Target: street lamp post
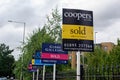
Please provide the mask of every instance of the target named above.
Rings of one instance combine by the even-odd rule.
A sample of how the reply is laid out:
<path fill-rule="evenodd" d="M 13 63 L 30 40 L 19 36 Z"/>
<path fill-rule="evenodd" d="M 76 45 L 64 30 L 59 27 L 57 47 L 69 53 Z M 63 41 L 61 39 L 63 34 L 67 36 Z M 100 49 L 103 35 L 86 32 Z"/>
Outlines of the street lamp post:
<path fill-rule="evenodd" d="M 95 46 L 97 43 L 96 34 L 99 32 L 95 32 Z"/>
<path fill-rule="evenodd" d="M 8 22 L 19 23 L 19 24 L 23 24 L 24 25 L 24 28 L 23 28 L 23 46 L 25 42 L 24 39 L 25 39 L 25 26 L 26 26 L 26 23 L 25 22 L 12 21 L 12 20 L 8 20 Z M 21 75 L 20 75 L 20 80 L 23 80 L 24 78 L 23 78 L 23 60 L 24 59 L 23 56 L 24 56 L 23 54 L 25 53 L 23 52 L 23 54 L 22 54 L 22 61 L 21 61 L 22 62 L 22 65 L 21 65 Z M 25 51 L 23 50 L 23 51 Z"/>

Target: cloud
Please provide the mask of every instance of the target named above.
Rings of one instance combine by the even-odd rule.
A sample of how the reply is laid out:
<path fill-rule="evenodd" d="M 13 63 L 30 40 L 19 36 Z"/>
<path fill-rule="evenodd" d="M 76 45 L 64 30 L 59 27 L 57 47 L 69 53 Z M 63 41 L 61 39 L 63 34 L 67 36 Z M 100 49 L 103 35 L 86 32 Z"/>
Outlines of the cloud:
<path fill-rule="evenodd" d="M 22 44 L 19 43 L 22 41 L 23 35 L 23 24 L 13 23 L 8 23 L 8 19 L 9 20 L 20 22 L 25 22 L 26 24 L 26 36 L 36 28 L 41 27 L 43 26 L 46 20 L 44 19 L 46 19 L 46 15 L 50 13 L 52 9 L 54 9 L 56 5 L 57 5 L 59 1 L 53 0 L 24 0 L 2 0 L 0 6 L 0 34 L 3 34 L 1 35 L 0 36 L 0 43 L 5 43 L 5 44 L 10 46 L 11 49 L 15 49 L 14 53 L 12 54 L 18 54 L 18 50 L 16 50 L 16 47 L 18 47 Z"/>
<path fill-rule="evenodd" d="M 97 9 L 94 14 L 95 14 L 95 18 L 94 23 L 95 21 L 95 27 L 98 27 L 95 29 L 100 30 L 102 30 L 108 27 L 110 27 L 110 25 L 114 24 L 120 17 L 119 13 L 120 14 L 119 8 L 120 6 L 120 1 L 118 0 L 114 0 L 116 1 L 110 1 L 108 2 L 107 0 L 106 4 L 104 1 L 103 5 L 101 4 L 102 5 L 98 7 L 97 5 L 97 7 L 98 11 Z"/>
<path fill-rule="evenodd" d="M 7 21 L 9 19 L 18 21 L 29 22 L 30 24 L 30 22 L 34 23 L 36 21 L 32 19 L 37 17 L 35 13 L 35 9 L 31 6 L 31 3 L 27 0 L 15 0 L 17 1 L 14 0 L 13 2 L 9 2 L 8 5 L 3 6 L 5 7 L 4 13 L 3 11 L 0 15 L 4 15 L 2 16 L 1 16 L 4 21 Z"/>
<path fill-rule="evenodd" d="M 21 28 L 17 28 L 19 29 L 12 27 L 14 26 L 8 25 L 5 26 L 0 29 L 0 35 L 1 33 L 0 38 L 0 43 L 5 43 L 5 44 L 14 46 L 18 45 L 18 42 L 19 44 L 22 40 L 22 35 L 21 30 L 24 30 Z M 8 28 L 8 26 L 9 26 L 9 27 Z"/>
<path fill-rule="evenodd" d="M 120 36 L 120 29 L 118 28 L 120 24 L 120 23 L 116 21 L 115 23 L 108 27 L 107 27 L 103 30 L 98 32 L 96 36 L 97 36 L 96 39 L 97 39 L 97 43 L 104 42 L 112 42 L 116 44 L 117 44 L 117 39 L 120 38 L 119 34 Z M 119 19 L 118 21 L 120 21 Z"/>

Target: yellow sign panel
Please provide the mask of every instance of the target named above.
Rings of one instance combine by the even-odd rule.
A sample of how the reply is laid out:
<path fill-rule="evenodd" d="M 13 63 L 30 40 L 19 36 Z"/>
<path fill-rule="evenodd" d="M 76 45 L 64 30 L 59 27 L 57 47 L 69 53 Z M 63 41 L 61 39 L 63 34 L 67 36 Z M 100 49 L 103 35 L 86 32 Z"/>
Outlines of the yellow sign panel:
<path fill-rule="evenodd" d="M 35 59 L 32 59 L 32 65 L 36 64 L 35 63 Z"/>
<path fill-rule="evenodd" d="M 62 29 L 62 39 L 78 39 L 89 40 L 93 40 L 93 27 L 91 26 L 75 25 L 70 25 L 66 24 L 68 25 L 63 24 Z"/>

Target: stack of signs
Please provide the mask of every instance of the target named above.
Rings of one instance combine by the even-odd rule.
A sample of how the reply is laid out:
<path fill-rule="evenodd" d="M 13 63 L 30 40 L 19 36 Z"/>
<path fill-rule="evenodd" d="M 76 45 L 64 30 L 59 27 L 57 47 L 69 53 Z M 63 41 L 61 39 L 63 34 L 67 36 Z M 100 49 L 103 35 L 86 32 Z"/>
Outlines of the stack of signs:
<path fill-rule="evenodd" d="M 60 44 L 47 43 L 43 43 L 42 46 L 42 51 L 41 58 L 43 63 L 47 63 L 58 64 L 67 64 L 68 62 L 68 52 L 67 51 L 63 51 L 62 49 L 62 45 Z"/>
<path fill-rule="evenodd" d="M 33 56 L 32 55 L 32 60 L 30 62 L 28 66 L 28 70 L 31 72 L 36 72 L 37 71 L 36 60 L 36 59 L 39 60 L 40 58 L 40 51 L 37 50 Z"/>
<path fill-rule="evenodd" d="M 31 72 L 36 72 L 37 71 L 37 67 L 32 65 L 31 61 L 28 66 L 28 70 Z"/>
<path fill-rule="evenodd" d="M 52 66 L 54 64 L 46 64 L 41 62 L 40 51 L 38 50 L 36 50 L 35 54 L 33 56 L 32 61 L 32 65 L 35 66 L 44 66 L 42 65 Z"/>
<path fill-rule="evenodd" d="M 33 53 L 32 61 L 32 65 L 36 66 L 43 65 L 42 63 L 41 65 L 40 55 L 40 51 L 38 50 L 37 49 L 34 55 Z"/>
<path fill-rule="evenodd" d="M 40 59 L 40 50 L 36 50 L 35 54 L 33 54 L 33 57 L 32 55 L 33 59 Z"/>
<path fill-rule="evenodd" d="M 93 15 L 92 11 L 81 10 L 75 9 L 63 9 L 63 19 L 62 32 L 62 36 L 63 50 L 68 51 L 80 51 L 89 52 L 93 52 L 94 48 L 93 41 Z"/>

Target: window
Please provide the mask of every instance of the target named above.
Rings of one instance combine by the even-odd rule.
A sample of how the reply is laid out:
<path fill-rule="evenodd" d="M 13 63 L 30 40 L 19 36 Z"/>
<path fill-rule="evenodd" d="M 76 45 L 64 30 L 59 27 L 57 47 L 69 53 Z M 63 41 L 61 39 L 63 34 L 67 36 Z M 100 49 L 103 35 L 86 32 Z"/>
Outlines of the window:
<path fill-rule="evenodd" d="M 106 46 L 104 46 L 104 50 L 107 51 L 108 49 L 108 47 Z"/>

